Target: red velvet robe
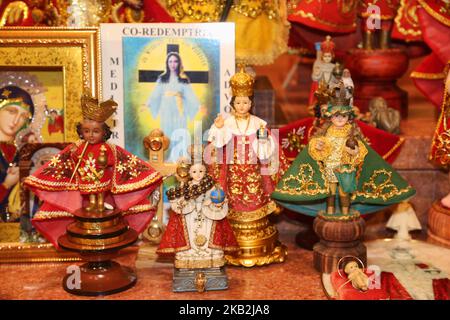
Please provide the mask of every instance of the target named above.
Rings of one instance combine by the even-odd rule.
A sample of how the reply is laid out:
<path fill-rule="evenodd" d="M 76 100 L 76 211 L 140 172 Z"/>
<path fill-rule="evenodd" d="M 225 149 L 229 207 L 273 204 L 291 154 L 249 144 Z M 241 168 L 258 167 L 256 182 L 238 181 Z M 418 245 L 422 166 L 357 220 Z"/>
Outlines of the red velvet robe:
<path fill-rule="evenodd" d="M 432 51 L 430 55 L 423 59 L 421 63 L 414 71 L 411 76 L 416 86 L 436 107 L 440 108 L 442 104 L 443 91 L 444 89 L 445 67 L 450 58 L 450 12 L 439 10 L 444 6 L 444 1 L 424 0 L 417 0 L 421 6 L 417 9 L 422 35 L 425 42 Z"/>
<path fill-rule="evenodd" d="M 82 140 L 68 146 L 33 174 L 25 179 L 25 185 L 35 193 L 43 203 L 39 210 L 35 215 L 32 222 L 36 229 L 58 248 L 57 240 L 65 231 L 67 225 L 73 221 L 72 213 L 79 209 L 86 203 L 88 194 L 93 193 L 106 192 L 106 202 L 121 210 L 130 226 L 139 233 L 143 231 L 155 213 L 155 209 L 146 198 L 158 187 L 162 180 L 162 176 L 147 163 L 114 144 L 103 143 L 88 145 L 76 174 L 71 181 L 72 175 L 86 142 Z M 106 147 L 107 166 L 98 182 L 90 179 L 90 174 L 95 170 L 100 170 L 96 160 L 99 155 L 101 147 Z"/>

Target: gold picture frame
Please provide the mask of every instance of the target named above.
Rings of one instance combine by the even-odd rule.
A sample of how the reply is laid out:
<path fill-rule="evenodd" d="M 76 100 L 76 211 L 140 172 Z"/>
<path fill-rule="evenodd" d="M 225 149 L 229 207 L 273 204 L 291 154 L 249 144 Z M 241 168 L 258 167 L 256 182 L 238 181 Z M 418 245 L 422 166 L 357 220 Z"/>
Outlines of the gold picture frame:
<path fill-rule="evenodd" d="M 0 70 L 18 71 L 22 72 L 34 69 L 43 70 L 61 70 L 63 74 L 63 93 L 64 99 L 65 131 L 64 138 L 67 143 L 78 140 L 76 125 L 82 118 L 80 105 L 81 101 L 81 94 L 88 88 L 92 96 L 101 98 L 100 46 L 99 28 L 32 27 L 1 27 L 0 32 Z M 0 242 L 0 263 L 35 262 L 60 261 L 80 261 L 79 256 L 75 253 L 57 251 L 51 244 L 10 242 Z M 18 223 L 7 223 L 2 224 L 6 233 L 16 233 L 18 229 Z"/>
<path fill-rule="evenodd" d="M 60 68 L 63 73 L 63 78 L 66 124 L 65 122 L 66 141 L 76 141 L 78 137 L 76 131 L 76 124 L 81 118 L 81 111 L 80 107 L 81 93 L 88 87 L 94 97 L 101 97 L 101 86 L 99 32 L 99 28 L 72 28 L 50 27 L 2 27 L 0 31 L 0 67 L 4 69 L 8 67 L 12 70 L 27 70 L 31 68 L 46 69 L 53 69 Z"/>

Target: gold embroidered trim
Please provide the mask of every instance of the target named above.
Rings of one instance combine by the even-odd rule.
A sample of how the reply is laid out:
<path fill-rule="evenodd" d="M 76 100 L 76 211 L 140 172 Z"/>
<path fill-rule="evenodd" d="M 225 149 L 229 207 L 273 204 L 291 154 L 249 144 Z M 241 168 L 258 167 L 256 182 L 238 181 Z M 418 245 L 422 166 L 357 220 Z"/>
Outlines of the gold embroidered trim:
<path fill-rule="evenodd" d="M 397 12 L 399 12 L 394 20 L 396 25 L 399 32 L 404 35 L 421 36 L 422 34 L 421 30 L 407 29 L 403 28 L 400 21 L 402 18 L 404 13 L 407 9 L 407 5 L 405 2 L 405 0 L 401 0 L 400 5 L 400 7 Z M 418 16 L 417 18 L 416 10 L 413 10 L 410 15 L 414 15 L 415 20 L 418 21 Z M 419 25 L 416 23 L 414 23 L 413 26 L 419 28 Z M 405 18 L 406 19 L 407 19 L 406 15 L 408 15 L 406 13 Z"/>
<path fill-rule="evenodd" d="M 381 157 L 385 160 L 389 157 L 404 143 L 405 139 L 406 138 L 400 137 L 398 142 L 385 154 Z"/>
<path fill-rule="evenodd" d="M 423 79 L 432 80 L 438 80 L 443 79 L 445 78 L 445 74 L 444 72 L 436 73 L 428 73 L 413 71 L 410 75 L 411 78 Z"/>
<path fill-rule="evenodd" d="M 66 211 L 37 211 L 33 218 L 35 220 L 43 220 L 59 218 L 68 217 L 73 217 L 73 215 Z"/>
<path fill-rule="evenodd" d="M 357 196 L 365 198 L 370 198 L 374 199 L 379 198 L 383 199 L 385 201 L 390 199 L 394 197 L 411 191 L 411 187 L 404 188 L 399 190 L 393 183 L 391 179 L 392 177 L 392 173 L 384 169 L 380 169 L 374 171 L 368 182 L 364 183 L 360 191 L 355 192 L 352 196 L 353 200 Z M 383 180 L 379 182 L 374 181 L 379 178 L 380 176 Z"/>
<path fill-rule="evenodd" d="M 52 191 L 64 189 L 64 190 L 68 190 L 72 191 L 74 190 L 78 190 L 78 188 L 77 183 L 60 182 L 52 181 L 42 180 L 32 175 L 26 178 L 24 183 L 28 185 L 36 187 L 42 189 Z"/>
<path fill-rule="evenodd" d="M 298 174 L 290 176 L 282 180 L 282 187 L 277 189 L 275 191 L 283 194 L 296 195 L 305 195 L 312 196 L 320 194 L 328 194 L 329 192 L 328 188 L 321 188 L 319 184 L 313 180 L 313 167 L 309 164 L 301 164 L 298 170 Z M 296 187 L 288 185 L 288 183 L 293 183 L 295 186 L 295 182 L 299 185 Z M 325 178 L 322 172 L 322 177 L 325 182 Z"/>
<path fill-rule="evenodd" d="M 160 173 L 156 171 L 151 174 L 144 179 L 136 182 L 120 185 L 117 184 L 117 172 L 116 168 L 114 168 L 111 191 L 116 194 L 123 193 L 127 192 L 131 190 L 136 190 L 144 188 L 150 185 L 161 178 Z M 108 144 L 112 150 L 115 159 L 117 159 L 117 150 L 115 144 Z"/>
<path fill-rule="evenodd" d="M 420 4 L 425 10 L 425 11 L 437 20 L 443 24 L 447 26 L 450 26 L 450 19 L 447 18 L 439 14 L 435 11 L 423 0 L 418 0 L 418 1 Z"/>
<path fill-rule="evenodd" d="M 341 25 L 333 23 L 320 19 L 316 17 L 311 13 L 307 13 L 302 10 L 299 10 L 297 11 L 292 14 L 297 15 L 298 15 L 304 18 L 310 19 L 310 20 L 319 22 L 325 25 L 333 27 L 348 28 L 356 28 L 356 23 L 354 22 L 351 24 L 345 25 Z"/>
<path fill-rule="evenodd" d="M 332 215 L 328 214 L 327 215 L 325 211 L 319 211 L 318 216 L 319 217 L 324 220 L 329 221 L 333 221 L 344 222 L 348 221 L 359 220 L 360 218 L 360 214 L 358 211 L 351 209 L 349 214 L 348 215 L 338 214 Z"/>
<path fill-rule="evenodd" d="M 258 209 L 251 211 L 237 211 L 233 209 L 229 209 L 228 218 L 229 220 L 244 221 L 252 221 L 260 219 L 265 217 L 269 215 L 277 209 L 277 205 L 274 201 L 270 201 L 265 205 Z"/>

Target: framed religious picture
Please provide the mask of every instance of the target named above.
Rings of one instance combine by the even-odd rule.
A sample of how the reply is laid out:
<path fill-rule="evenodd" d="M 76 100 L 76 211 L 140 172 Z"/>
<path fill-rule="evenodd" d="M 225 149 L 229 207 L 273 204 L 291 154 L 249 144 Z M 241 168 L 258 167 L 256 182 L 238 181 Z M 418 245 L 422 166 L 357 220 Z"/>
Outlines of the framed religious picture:
<path fill-rule="evenodd" d="M 204 130 L 210 127 L 218 112 L 229 111 L 229 95 L 228 82 L 235 69 L 234 44 L 234 23 L 173 24 L 169 23 L 150 24 L 103 24 L 100 27 L 102 60 L 102 84 L 104 97 L 112 97 L 123 107 L 118 110 L 113 141 L 141 157 L 148 157 L 142 142 L 152 129 L 160 128 L 170 140 L 170 144 L 164 155 L 166 162 L 175 162 L 182 155 L 186 155 L 186 147 L 192 143 L 195 122 Z"/>
<path fill-rule="evenodd" d="M 117 110 L 112 141 L 140 157 L 149 159 L 153 167 L 165 175 L 174 173 L 177 159 L 187 155 L 187 148 L 195 142 L 206 141 L 207 131 L 218 114 L 230 112 L 229 99 L 230 99 L 229 80 L 235 69 L 235 31 L 233 23 L 200 23 L 196 24 L 172 23 L 151 23 L 147 24 L 100 24 L 100 35 L 102 62 L 102 91 L 104 97 L 112 97 L 122 107 Z M 160 225 L 168 221 L 167 208 L 170 207 L 165 196 L 165 191 L 176 179 L 165 179 L 164 189 L 160 190 L 165 203 L 160 205 L 157 216 Z M 149 230 L 150 238 L 157 239 L 161 231 L 156 229 Z M 151 227 L 159 224 L 152 222 Z M 166 143 L 162 146 L 163 139 Z"/>
<path fill-rule="evenodd" d="M 19 182 L 20 171 L 22 148 L 34 144 L 62 144 L 77 140 L 76 124 L 81 118 L 80 100 L 82 92 L 88 90 L 94 96 L 100 96 L 99 78 L 98 28 L 77 29 L 34 27 L 22 28 L 0 28 L 0 220 L 0 262 L 15 261 L 40 261 L 47 259 L 59 259 L 52 246 L 41 242 L 42 238 L 38 236 L 32 236 L 24 229 L 23 216 L 32 216 L 32 206 L 20 196 L 21 192 Z M 45 158 L 43 154 L 56 151 L 38 148 L 29 160 L 30 171 Z"/>

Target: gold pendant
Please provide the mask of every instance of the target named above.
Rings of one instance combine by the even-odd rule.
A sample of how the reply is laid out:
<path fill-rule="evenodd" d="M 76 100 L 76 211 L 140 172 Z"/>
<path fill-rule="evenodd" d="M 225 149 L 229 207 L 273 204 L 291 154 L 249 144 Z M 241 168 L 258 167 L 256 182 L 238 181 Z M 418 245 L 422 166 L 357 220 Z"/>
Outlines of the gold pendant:
<path fill-rule="evenodd" d="M 206 242 L 207 240 L 205 236 L 203 235 L 196 235 L 195 239 L 195 243 L 198 247 L 202 247 Z"/>

